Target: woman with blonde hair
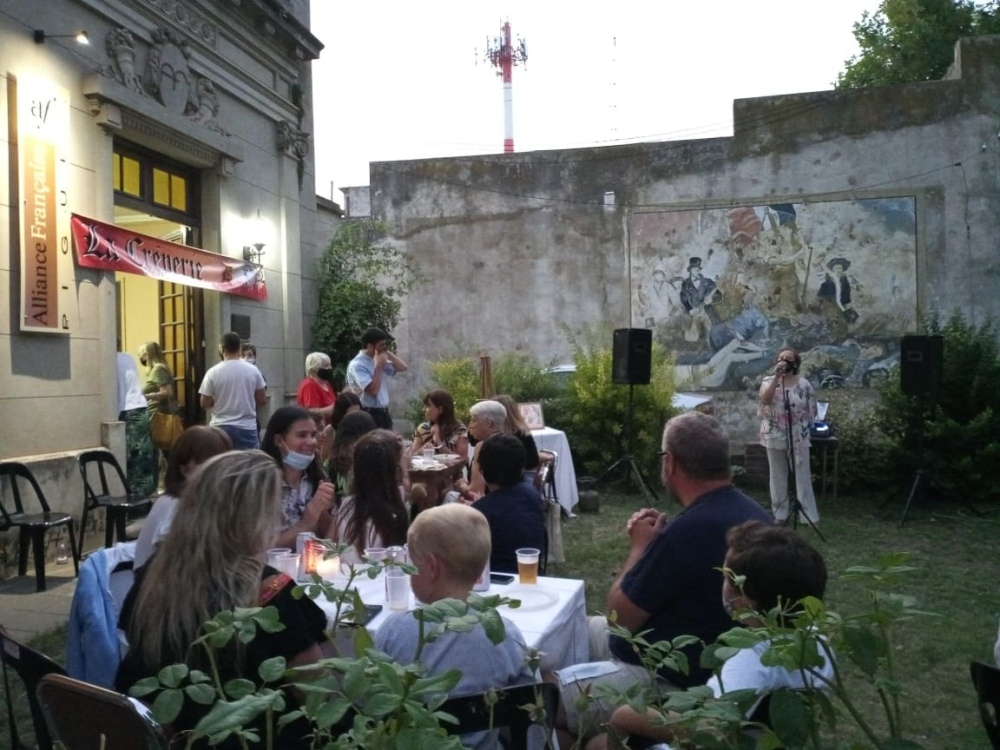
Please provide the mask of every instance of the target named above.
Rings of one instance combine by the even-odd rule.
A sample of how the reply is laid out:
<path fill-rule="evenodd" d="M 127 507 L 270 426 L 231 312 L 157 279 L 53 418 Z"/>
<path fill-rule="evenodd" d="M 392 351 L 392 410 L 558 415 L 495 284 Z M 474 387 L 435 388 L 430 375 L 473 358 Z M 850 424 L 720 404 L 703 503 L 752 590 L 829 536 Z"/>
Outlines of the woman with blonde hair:
<path fill-rule="evenodd" d="M 181 662 L 205 671 L 210 667 L 203 649 L 190 646 L 202 633 L 202 624 L 223 611 L 268 605 L 276 607 L 284 628 L 275 634 L 259 629 L 249 644 L 231 644 L 215 655 L 222 683 L 238 677 L 259 683 L 258 667 L 268 659 L 282 655 L 290 667 L 313 663 L 321 658 L 320 646 L 325 640 L 325 614 L 309 597 L 293 598 L 294 581 L 263 563 L 265 551 L 270 545 L 281 516 L 281 474 L 272 457 L 258 450 L 228 452 L 208 460 L 189 478 L 181 494 L 177 513 L 186 523 L 175 525 L 150 562 L 136 573 L 136 582 L 123 607 L 121 622 L 129 641 L 129 649 L 116 675 L 116 689 L 125 693 L 140 679 L 154 675 L 165 666 Z M 174 725 L 177 730 L 191 729 L 209 708 L 187 700 Z M 281 730 L 276 744 L 290 746 L 301 738 L 300 727 L 293 724 Z"/>
<path fill-rule="evenodd" d="M 159 343 L 154 341 L 148 341 L 139 348 L 139 361 L 146 368 L 145 379 L 142 388 L 151 412 L 156 411 L 170 413 L 174 412 L 174 377 L 166 361 Z"/>
<path fill-rule="evenodd" d="M 505 434 L 511 435 L 518 438 L 524 446 L 526 455 L 525 472 L 531 474 L 531 479 L 539 467 L 540 459 L 536 443 L 530 429 L 522 417 L 519 404 L 509 395 L 498 395 L 494 399 L 504 406 L 507 414 L 504 430 Z"/>

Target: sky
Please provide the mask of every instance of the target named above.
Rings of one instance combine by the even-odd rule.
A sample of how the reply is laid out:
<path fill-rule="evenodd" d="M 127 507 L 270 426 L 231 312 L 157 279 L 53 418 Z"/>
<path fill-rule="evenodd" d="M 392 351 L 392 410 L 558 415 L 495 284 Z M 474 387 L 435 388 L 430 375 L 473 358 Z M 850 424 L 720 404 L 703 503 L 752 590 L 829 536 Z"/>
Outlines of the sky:
<path fill-rule="evenodd" d="M 852 24 L 878 8 L 879 0 L 703 0 L 699 2 L 640 0 L 588 3 L 559 0 L 509 0 L 500 4 L 477 0 L 366 0 L 312 0 L 312 31 L 326 46 L 312 67 L 317 193 L 343 204 L 342 188 L 369 184 L 369 162 L 502 153 L 504 135 L 503 87 L 497 71 L 484 59 L 488 45 L 500 35 L 502 22 L 510 20 L 513 36 L 526 42 L 527 61 L 513 71 L 514 150 L 520 152 L 647 141 L 684 140 L 732 135 L 733 99 L 831 89 L 846 60 L 857 53 Z"/>

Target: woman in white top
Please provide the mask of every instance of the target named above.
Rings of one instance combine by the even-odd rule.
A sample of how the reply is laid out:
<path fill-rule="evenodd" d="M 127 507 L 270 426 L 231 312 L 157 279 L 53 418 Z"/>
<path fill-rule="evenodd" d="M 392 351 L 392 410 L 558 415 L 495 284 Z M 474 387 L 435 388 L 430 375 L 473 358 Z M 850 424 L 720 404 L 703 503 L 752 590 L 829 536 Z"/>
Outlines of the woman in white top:
<path fill-rule="evenodd" d="M 158 544 L 169 532 L 176 513 L 178 498 L 187 479 L 195 469 L 210 458 L 233 449 L 231 440 L 224 431 L 216 427 L 192 426 L 181 434 L 170 453 L 165 475 L 165 493 L 158 497 L 144 522 L 136 544 L 134 568 L 142 567 L 154 553 Z"/>
<path fill-rule="evenodd" d="M 400 436 L 390 431 L 379 428 L 361 437 L 354 446 L 352 493 L 343 499 L 337 512 L 336 530 L 332 538 L 339 543 L 352 546 L 340 556 L 343 562 L 354 565 L 362 561 L 365 548 L 401 545 L 406 543 L 408 516 L 402 497 L 400 486 L 402 480 L 401 461 L 403 450 Z"/>

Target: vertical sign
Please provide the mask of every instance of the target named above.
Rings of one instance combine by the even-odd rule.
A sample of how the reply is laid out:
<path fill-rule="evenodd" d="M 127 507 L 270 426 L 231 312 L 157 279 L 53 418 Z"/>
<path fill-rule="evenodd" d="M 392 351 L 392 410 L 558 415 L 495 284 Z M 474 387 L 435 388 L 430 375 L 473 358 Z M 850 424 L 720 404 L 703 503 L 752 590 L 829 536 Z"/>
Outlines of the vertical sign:
<path fill-rule="evenodd" d="M 20 229 L 22 293 L 21 302 L 21 331 L 62 332 L 65 327 L 59 309 L 59 258 L 62 239 L 68 233 L 60 231 L 61 218 L 57 203 L 65 203 L 60 197 L 65 188 L 62 184 L 61 151 L 69 136 L 69 91 L 47 80 L 28 75 L 19 75 L 17 85 L 17 114 L 19 185 L 21 198 L 21 225 Z"/>

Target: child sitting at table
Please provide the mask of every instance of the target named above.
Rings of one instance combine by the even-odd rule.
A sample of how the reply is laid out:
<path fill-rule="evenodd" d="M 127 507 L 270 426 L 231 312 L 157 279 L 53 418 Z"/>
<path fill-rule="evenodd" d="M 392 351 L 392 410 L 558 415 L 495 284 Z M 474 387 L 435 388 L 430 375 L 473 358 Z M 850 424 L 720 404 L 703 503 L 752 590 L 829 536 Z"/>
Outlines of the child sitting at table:
<path fill-rule="evenodd" d="M 465 600 L 484 569 L 490 554 L 490 531 L 487 521 L 481 513 L 466 505 L 455 503 L 427 509 L 418 515 L 410 527 L 407 539 L 409 556 L 419 572 L 410 579 L 417 602 L 433 603 L 446 598 Z M 475 694 L 491 689 L 531 683 L 535 680 L 525 660 L 526 649 L 523 637 L 516 625 L 504 618 L 506 638 L 494 646 L 480 626 L 467 633 L 447 632 L 424 647 L 420 659 L 428 675 L 436 675 L 453 668 L 460 670 L 463 675 L 451 693 L 451 697 Z M 412 612 L 402 612 L 389 617 L 375 634 L 375 647 L 404 665 L 413 662 L 418 647 L 418 622 Z"/>

